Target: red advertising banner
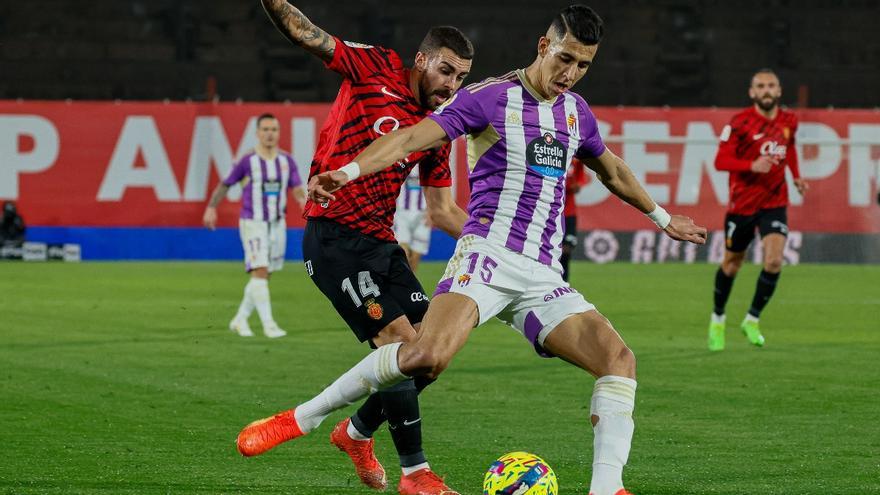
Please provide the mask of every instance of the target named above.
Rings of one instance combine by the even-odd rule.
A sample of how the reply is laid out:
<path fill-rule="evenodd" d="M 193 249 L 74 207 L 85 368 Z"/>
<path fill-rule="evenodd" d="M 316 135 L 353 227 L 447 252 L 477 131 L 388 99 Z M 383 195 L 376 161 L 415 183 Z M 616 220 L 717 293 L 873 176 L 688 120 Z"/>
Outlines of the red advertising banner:
<path fill-rule="evenodd" d="M 329 109 L 329 104 L 42 102 L 0 101 L 0 199 L 15 199 L 28 224 L 44 226 L 199 226 L 205 202 L 214 186 L 231 169 L 234 159 L 255 145 L 255 116 L 267 111 L 276 114 L 282 126 L 281 148 L 291 151 L 305 180 L 319 131 Z M 727 174 L 713 170 L 718 135 L 736 109 L 676 109 L 595 107 L 608 147 L 624 158 L 655 199 L 673 212 L 688 214 L 712 229 L 720 226 L 727 200 Z M 877 168 L 880 164 L 880 112 L 863 110 L 799 110 L 800 126 L 798 134 L 802 174 L 813 186 L 804 199 L 790 187 L 792 203 L 789 216 L 792 227 L 803 232 L 880 233 L 880 212 L 876 203 Z M 612 195 L 594 179 L 578 195 L 580 228 L 630 232 L 646 228 L 645 218 Z M 454 165 L 459 202 L 467 201 L 465 146 L 456 146 Z M 220 210 L 222 225 L 237 225 L 237 203 L 228 200 Z M 302 226 L 301 213 L 292 201 L 288 213 L 288 226 Z M 235 200 L 239 191 L 232 190 L 230 199 Z"/>

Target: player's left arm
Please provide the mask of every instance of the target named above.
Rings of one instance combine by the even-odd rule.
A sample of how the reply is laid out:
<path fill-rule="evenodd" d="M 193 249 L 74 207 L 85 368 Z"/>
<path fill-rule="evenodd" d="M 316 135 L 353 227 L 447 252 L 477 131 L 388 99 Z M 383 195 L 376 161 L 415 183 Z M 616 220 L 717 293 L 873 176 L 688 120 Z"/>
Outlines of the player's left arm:
<path fill-rule="evenodd" d="M 305 207 L 306 199 L 306 194 L 304 188 L 301 186 L 297 186 L 292 188 L 292 194 L 294 198 L 301 208 Z"/>
<path fill-rule="evenodd" d="M 226 195 L 230 187 L 222 182 L 215 187 L 203 214 L 203 224 L 210 230 L 215 230 L 218 216 L 216 208 Z"/>
<path fill-rule="evenodd" d="M 792 174 L 793 182 L 799 193 L 803 196 L 809 188 L 809 184 L 801 177 L 799 167 L 799 156 L 798 154 L 794 135 L 797 130 L 796 124 L 792 131 L 792 133 L 787 150 L 786 159 L 787 164 Z"/>
<path fill-rule="evenodd" d="M 674 239 L 687 241 L 697 244 L 702 244 L 706 243 L 707 229 L 697 225 L 690 218 L 680 215 L 670 215 L 657 205 L 635 177 L 628 165 L 611 151 L 606 148 L 600 156 L 593 158 L 581 158 L 582 162 L 592 170 L 596 172 L 599 179 L 612 193 L 649 216 L 669 236 Z"/>
<path fill-rule="evenodd" d="M 423 190 L 426 203 L 428 220 L 431 225 L 439 228 L 454 238 L 458 239 L 468 216 L 466 212 L 456 204 L 452 196 L 450 187 L 436 187 L 424 186 Z"/>
<path fill-rule="evenodd" d="M 352 162 L 337 170 L 322 173 L 314 176 L 309 180 L 308 189 L 309 198 L 317 202 L 324 202 L 335 199 L 332 193 L 357 177 L 374 173 L 386 168 L 403 159 L 412 153 L 435 148 L 450 142 L 447 134 L 441 126 L 428 117 L 413 126 L 400 129 L 385 135 L 374 141 L 361 152 Z"/>

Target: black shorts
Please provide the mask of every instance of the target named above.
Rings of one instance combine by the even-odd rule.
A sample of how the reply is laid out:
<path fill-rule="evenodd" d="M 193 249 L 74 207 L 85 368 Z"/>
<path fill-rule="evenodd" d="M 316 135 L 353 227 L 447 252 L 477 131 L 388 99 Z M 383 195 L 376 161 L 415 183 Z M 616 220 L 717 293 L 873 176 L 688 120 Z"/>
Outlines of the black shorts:
<path fill-rule="evenodd" d="M 726 214 L 725 221 L 726 249 L 732 252 L 745 252 L 755 236 L 755 230 L 758 230 L 762 238 L 769 234 L 780 234 L 784 236 L 788 236 L 787 215 L 785 207 L 761 210 L 752 215 L 740 215 Z"/>
<path fill-rule="evenodd" d="M 562 242 L 563 246 L 576 247 L 578 242 L 577 233 L 577 216 L 565 216 L 564 219 L 565 234 Z"/>
<path fill-rule="evenodd" d="M 315 284 L 330 301 L 361 342 L 370 340 L 391 322 L 401 316 L 406 316 L 411 324 L 420 323 L 427 310 L 428 298 L 422 286 L 410 268 L 404 251 L 398 244 L 384 241 L 371 237 L 332 221 L 308 219 L 303 238 L 303 256 L 307 272 Z"/>

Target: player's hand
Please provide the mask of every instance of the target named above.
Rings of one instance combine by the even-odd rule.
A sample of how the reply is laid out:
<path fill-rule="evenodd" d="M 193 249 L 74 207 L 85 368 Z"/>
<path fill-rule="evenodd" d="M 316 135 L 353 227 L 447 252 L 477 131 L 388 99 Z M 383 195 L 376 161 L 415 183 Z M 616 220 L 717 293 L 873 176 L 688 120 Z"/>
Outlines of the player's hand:
<path fill-rule="evenodd" d="M 671 215 L 671 221 L 664 230 L 667 235 L 675 240 L 691 242 L 695 244 L 705 244 L 707 237 L 707 228 L 696 225 L 691 218 L 680 215 Z"/>
<path fill-rule="evenodd" d="M 804 196 L 809 189 L 809 184 L 803 179 L 799 178 L 793 180 L 794 184 L 798 191 L 801 196 Z"/>
<path fill-rule="evenodd" d="M 771 170 L 772 166 L 777 165 L 779 162 L 777 158 L 765 155 L 763 155 L 758 158 L 752 162 L 751 169 L 752 172 L 763 174 L 767 173 Z"/>
<path fill-rule="evenodd" d="M 208 206 L 205 210 L 203 217 L 203 225 L 210 230 L 215 230 L 217 221 L 217 212 L 215 207 Z"/>
<path fill-rule="evenodd" d="M 338 190 L 348 182 L 349 176 L 344 172 L 335 170 L 316 175 L 311 178 L 308 185 L 308 195 L 310 200 L 319 203 L 324 203 L 330 200 L 335 200 L 335 196 L 332 193 Z"/>

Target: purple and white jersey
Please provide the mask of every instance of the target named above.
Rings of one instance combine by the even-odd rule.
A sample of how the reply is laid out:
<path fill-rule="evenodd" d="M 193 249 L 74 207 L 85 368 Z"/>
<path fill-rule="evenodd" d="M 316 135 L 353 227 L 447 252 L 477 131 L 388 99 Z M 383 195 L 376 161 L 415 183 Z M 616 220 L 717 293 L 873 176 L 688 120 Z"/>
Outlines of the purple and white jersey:
<path fill-rule="evenodd" d="M 420 181 L 419 168 L 417 164 L 412 170 L 402 185 L 397 201 L 396 211 L 413 212 L 422 212 L 425 208 L 425 202 L 423 192 Z"/>
<path fill-rule="evenodd" d="M 292 157 L 288 153 L 279 152 L 274 160 L 267 161 L 263 159 L 255 152 L 251 152 L 243 157 L 233 168 L 229 175 L 223 182 L 227 187 L 243 181 L 242 200 L 240 218 L 262 221 L 273 221 L 285 218 L 287 199 L 289 189 L 300 186 L 301 180 L 298 174 L 296 165 Z"/>
<path fill-rule="evenodd" d="M 578 94 L 567 92 L 551 100 L 544 100 L 527 81 L 523 69 L 495 78 L 490 78 L 462 89 L 429 117 L 442 127 L 450 140 L 467 133 L 471 196 L 468 207 L 469 218 L 461 235 L 476 235 L 560 270 L 561 243 L 564 237 L 563 208 L 566 172 L 573 158 L 599 157 L 606 149 L 598 131 L 597 121 L 586 102 Z"/>

